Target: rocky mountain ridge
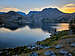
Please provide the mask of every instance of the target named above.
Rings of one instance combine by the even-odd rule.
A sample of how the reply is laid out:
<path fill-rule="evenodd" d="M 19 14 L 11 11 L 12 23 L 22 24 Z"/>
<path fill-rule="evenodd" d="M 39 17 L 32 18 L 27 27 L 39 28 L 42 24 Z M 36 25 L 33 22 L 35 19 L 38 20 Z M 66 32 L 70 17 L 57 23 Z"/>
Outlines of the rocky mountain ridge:
<path fill-rule="evenodd" d="M 31 11 L 26 15 L 25 13 L 21 12 L 10 11 L 6 13 L 2 12 L 4 13 L 0 14 L 0 25 L 5 25 L 3 24 L 10 25 L 10 22 L 12 27 L 12 21 L 14 26 L 15 25 L 14 27 L 17 26 L 28 24 L 31 24 L 36 25 L 40 27 L 44 24 L 47 23 L 47 24 L 50 23 L 54 23 L 67 22 L 67 23 L 71 21 L 73 19 L 75 19 L 75 13 L 64 13 L 59 10 L 56 8 L 46 8 L 41 11 Z M 15 22 L 16 22 L 17 23 L 15 23 Z M 20 24 L 21 25 L 19 25 L 19 24 Z"/>

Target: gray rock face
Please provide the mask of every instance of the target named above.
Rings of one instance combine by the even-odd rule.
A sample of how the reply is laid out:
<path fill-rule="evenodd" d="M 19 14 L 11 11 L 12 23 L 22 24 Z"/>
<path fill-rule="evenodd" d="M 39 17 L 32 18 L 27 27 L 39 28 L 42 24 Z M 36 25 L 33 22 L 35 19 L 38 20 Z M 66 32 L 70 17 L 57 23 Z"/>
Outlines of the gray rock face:
<path fill-rule="evenodd" d="M 32 11 L 27 15 L 32 19 L 33 19 L 36 24 L 39 25 L 37 24 L 42 25 L 42 22 L 41 21 L 48 18 L 49 20 L 50 18 L 50 22 L 55 22 L 56 19 L 60 19 L 58 17 L 63 15 L 64 14 L 57 9 L 55 8 L 46 8 L 41 11 Z M 54 19 L 55 19 L 55 20 L 54 21 Z"/>
<path fill-rule="evenodd" d="M 74 17 L 75 19 L 75 13 L 70 13 L 72 14 L 65 14 L 62 16 L 58 18 L 60 18 L 59 21 L 62 22 L 70 22 Z"/>
<path fill-rule="evenodd" d="M 74 16 L 75 18 L 75 13 L 67 14 L 69 13 L 64 13 L 59 10 L 56 8 L 46 8 L 41 11 L 33 11 L 29 12 L 29 14 L 27 16 L 34 21 L 35 24 L 41 26 L 42 25 L 42 21 L 53 23 L 58 22 L 70 22 L 70 19 L 71 21 Z"/>
<path fill-rule="evenodd" d="M 41 11 L 41 16 L 42 14 L 43 18 L 55 19 L 60 16 L 64 14 L 56 8 L 46 8 Z"/>

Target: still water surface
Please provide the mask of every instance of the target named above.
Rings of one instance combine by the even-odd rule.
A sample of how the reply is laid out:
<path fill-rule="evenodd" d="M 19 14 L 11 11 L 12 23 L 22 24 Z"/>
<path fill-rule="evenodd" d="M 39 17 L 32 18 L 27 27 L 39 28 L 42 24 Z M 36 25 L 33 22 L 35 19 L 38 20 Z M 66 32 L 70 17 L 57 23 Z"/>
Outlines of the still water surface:
<path fill-rule="evenodd" d="M 20 28 L 14 31 L 4 28 L 0 28 L 0 48 L 11 48 L 19 46 L 23 46 L 29 44 L 34 43 L 34 42 L 43 40 L 49 37 L 50 35 L 51 34 L 47 31 L 42 30 L 42 28 L 36 28 L 32 29 L 28 26 L 24 26 L 26 27 Z M 52 26 L 50 27 L 55 28 L 58 30 L 56 31 L 68 30 L 69 28 L 69 24 L 63 23 L 59 24 L 56 25 L 58 26 Z"/>

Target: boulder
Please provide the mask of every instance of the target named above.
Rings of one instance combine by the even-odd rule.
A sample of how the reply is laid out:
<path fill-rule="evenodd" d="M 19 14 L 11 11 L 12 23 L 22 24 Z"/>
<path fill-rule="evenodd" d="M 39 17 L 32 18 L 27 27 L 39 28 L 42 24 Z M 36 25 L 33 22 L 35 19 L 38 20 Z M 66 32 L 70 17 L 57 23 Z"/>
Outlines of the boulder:
<path fill-rule="evenodd" d="M 44 49 L 52 48 L 50 46 L 45 46 Z"/>
<path fill-rule="evenodd" d="M 33 52 L 28 56 L 38 56 L 38 53 L 37 52 Z"/>
<path fill-rule="evenodd" d="M 57 49 L 62 48 L 64 46 L 59 44 L 54 47 Z"/>
<path fill-rule="evenodd" d="M 63 56 L 72 56 L 72 54 L 70 53 L 68 53 Z"/>
<path fill-rule="evenodd" d="M 72 44 L 71 42 L 71 47 L 75 47 L 75 42 L 73 42 Z"/>
<path fill-rule="evenodd" d="M 56 56 L 54 52 L 50 50 L 48 51 L 47 51 L 43 54 L 45 55 Z"/>
<path fill-rule="evenodd" d="M 0 51 L 0 54 L 4 52 L 2 51 Z"/>
<path fill-rule="evenodd" d="M 63 49 L 62 48 L 59 52 L 60 54 L 64 54 L 63 55 L 68 53 L 69 52 Z"/>

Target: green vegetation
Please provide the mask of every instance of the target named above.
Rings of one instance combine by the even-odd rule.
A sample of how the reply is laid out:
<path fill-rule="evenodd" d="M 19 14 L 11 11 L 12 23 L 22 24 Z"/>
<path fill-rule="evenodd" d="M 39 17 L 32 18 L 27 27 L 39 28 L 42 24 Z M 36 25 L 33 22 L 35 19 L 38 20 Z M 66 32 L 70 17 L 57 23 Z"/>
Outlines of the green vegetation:
<path fill-rule="evenodd" d="M 47 38 L 47 39 L 42 41 L 38 41 L 37 44 L 42 45 L 51 46 L 52 44 L 56 44 L 57 42 L 57 40 L 62 39 L 62 37 L 69 34 L 69 31 L 65 30 L 67 31 L 61 31 L 54 35 L 49 38 Z"/>

